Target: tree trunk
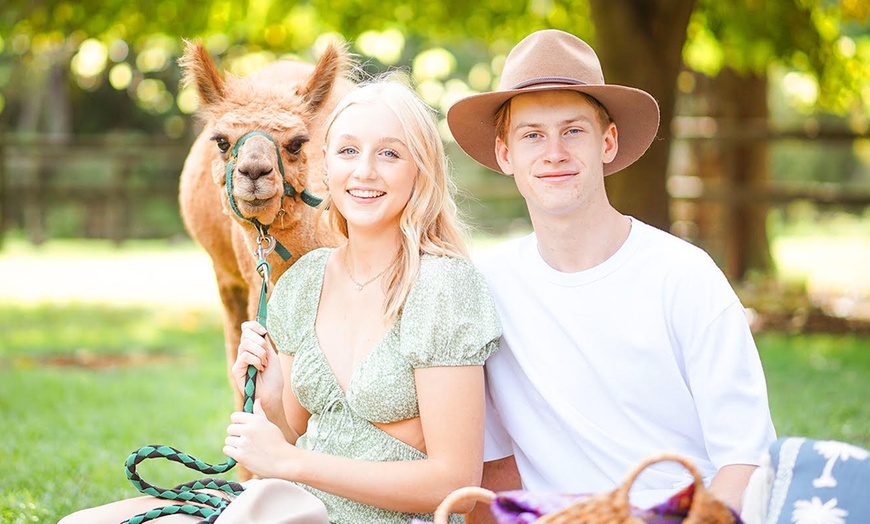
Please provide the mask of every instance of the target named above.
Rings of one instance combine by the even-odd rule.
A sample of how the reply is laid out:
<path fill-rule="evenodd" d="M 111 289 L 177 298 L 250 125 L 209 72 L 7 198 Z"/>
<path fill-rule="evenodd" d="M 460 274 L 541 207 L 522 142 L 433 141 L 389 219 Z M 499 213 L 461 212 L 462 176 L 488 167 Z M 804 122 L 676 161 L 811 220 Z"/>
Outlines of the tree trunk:
<path fill-rule="evenodd" d="M 44 57 L 47 63 L 42 66 L 35 65 L 38 61 L 32 61 L 25 66 L 29 76 L 25 84 L 28 88 L 23 100 L 17 128 L 19 132 L 26 134 L 40 134 L 47 140 L 43 147 L 52 148 L 69 143 L 72 137 L 72 106 L 67 84 L 68 74 L 69 55 L 63 48 Z M 30 165 L 17 175 L 27 180 L 24 198 L 24 226 L 28 240 L 36 246 L 48 239 L 47 226 L 47 211 L 54 203 L 46 200 L 46 189 L 51 184 L 56 166 L 38 157 L 33 157 L 28 161 Z"/>
<path fill-rule="evenodd" d="M 710 83 L 710 115 L 717 119 L 720 138 L 713 157 L 718 159 L 721 192 L 725 195 L 721 217 L 721 240 L 724 268 L 730 279 L 743 279 L 749 270 L 766 271 L 770 269 L 771 259 L 766 228 L 768 206 L 766 202 L 752 198 L 753 193 L 766 190 L 768 183 L 768 167 L 769 147 L 766 139 L 768 114 L 766 77 L 749 74 L 741 75 L 730 69 L 723 69 Z M 706 170 L 707 166 L 701 165 L 700 170 Z M 715 167 L 710 167 L 715 177 Z"/>
<path fill-rule="evenodd" d="M 657 137 L 645 155 L 630 167 L 606 178 L 609 197 L 614 207 L 643 221 L 665 230 L 670 229 L 669 201 L 666 185 L 670 143 L 670 124 L 674 109 L 676 80 L 682 63 L 682 51 L 689 19 L 695 4 L 695 0 L 590 0 L 592 17 L 596 32 L 594 47 L 600 59 L 607 83 L 619 84 L 643 89 L 655 97 L 659 104 L 661 115 L 661 123 Z"/>

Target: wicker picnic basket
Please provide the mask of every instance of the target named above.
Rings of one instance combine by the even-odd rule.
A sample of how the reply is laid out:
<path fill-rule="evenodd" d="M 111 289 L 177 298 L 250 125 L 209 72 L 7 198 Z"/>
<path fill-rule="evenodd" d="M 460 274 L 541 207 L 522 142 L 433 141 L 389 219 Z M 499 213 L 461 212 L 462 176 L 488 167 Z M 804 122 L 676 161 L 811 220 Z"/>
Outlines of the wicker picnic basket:
<path fill-rule="evenodd" d="M 694 492 L 686 517 L 681 521 L 685 524 L 732 524 L 736 522 L 732 511 L 708 491 L 698 470 L 690 461 L 678 455 L 672 454 L 663 454 L 645 460 L 632 470 L 622 484 L 614 490 L 585 498 L 556 512 L 544 515 L 535 520 L 536 524 L 645 524 L 647 521 L 633 513 L 629 501 L 629 491 L 637 476 L 650 465 L 660 462 L 673 461 L 682 464 L 694 477 Z M 453 492 L 440 504 L 434 515 L 434 524 L 446 524 L 450 509 L 459 502 L 472 499 L 476 501 L 491 504 L 498 496 L 493 492 L 479 487 L 466 487 Z"/>

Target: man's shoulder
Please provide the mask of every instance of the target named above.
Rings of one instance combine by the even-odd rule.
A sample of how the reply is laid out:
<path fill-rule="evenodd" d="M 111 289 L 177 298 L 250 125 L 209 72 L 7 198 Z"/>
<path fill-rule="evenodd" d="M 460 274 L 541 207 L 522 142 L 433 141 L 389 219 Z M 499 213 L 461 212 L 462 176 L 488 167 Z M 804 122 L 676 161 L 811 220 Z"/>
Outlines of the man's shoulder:
<path fill-rule="evenodd" d="M 672 263 L 682 260 L 695 263 L 702 261 L 706 262 L 710 260 L 709 254 L 701 248 L 689 241 L 656 227 L 634 219 L 633 226 L 642 240 L 641 245 L 648 255 L 655 253 L 662 255 Z"/>
<path fill-rule="evenodd" d="M 652 226 L 644 224 L 639 229 L 643 232 L 642 246 L 636 254 L 634 268 L 644 272 L 648 276 L 654 276 L 669 285 L 672 294 L 677 287 L 693 293 L 703 289 L 712 289 L 727 290 L 728 301 L 733 293 L 723 272 L 714 259 L 703 249 L 686 240 Z"/>

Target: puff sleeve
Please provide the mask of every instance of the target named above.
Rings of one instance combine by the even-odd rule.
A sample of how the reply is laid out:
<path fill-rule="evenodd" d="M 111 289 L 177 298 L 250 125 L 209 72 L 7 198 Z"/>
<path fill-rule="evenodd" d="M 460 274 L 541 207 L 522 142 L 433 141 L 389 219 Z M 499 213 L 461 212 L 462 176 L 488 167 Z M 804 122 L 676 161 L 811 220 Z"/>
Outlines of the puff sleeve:
<path fill-rule="evenodd" d="M 400 328 L 400 349 L 414 369 L 420 367 L 482 365 L 488 357 L 498 349 L 501 326 L 494 302 L 483 277 L 469 261 L 463 259 L 425 255 L 421 261 L 420 273 L 408 296 L 402 314 Z"/>
<path fill-rule="evenodd" d="M 321 285 L 322 270 L 329 253 L 328 249 L 318 249 L 305 255 L 280 276 L 274 287 L 268 302 L 266 327 L 279 352 L 295 356 L 296 351 L 309 331 L 306 327 L 313 326 Z"/>

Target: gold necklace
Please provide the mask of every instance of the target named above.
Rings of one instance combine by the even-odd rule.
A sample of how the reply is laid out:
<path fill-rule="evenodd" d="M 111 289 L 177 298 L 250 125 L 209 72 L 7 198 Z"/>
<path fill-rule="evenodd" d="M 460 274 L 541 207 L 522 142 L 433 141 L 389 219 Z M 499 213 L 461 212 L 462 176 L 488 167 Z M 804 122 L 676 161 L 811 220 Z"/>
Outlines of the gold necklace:
<path fill-rule="evenodd" d="M 358 282 L 354 277 L 352 269 L 350 265 L 349 252 L 349 247 L 346 245 L 344 255 L 345 266 L 349 277 L 355 285 L 356 290 L 361 292 L 365 287 L 383 275 L 389 269 L 392 264 L 388 264 L 385 268 L 376 275 L 363 283 Z"/>

